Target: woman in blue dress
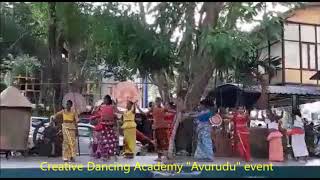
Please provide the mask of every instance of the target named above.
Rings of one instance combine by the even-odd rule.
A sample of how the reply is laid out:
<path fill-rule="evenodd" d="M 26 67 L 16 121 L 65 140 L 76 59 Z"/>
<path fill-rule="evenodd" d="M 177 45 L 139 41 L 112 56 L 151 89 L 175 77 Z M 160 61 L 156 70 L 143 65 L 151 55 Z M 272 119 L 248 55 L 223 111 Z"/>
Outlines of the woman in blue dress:
<path fill-rule="evenodd" d="M 207 104 L 204 100 L 200 102 L 199 111 L 200 112 L 185 114 L 184 116 L 194 117 L 196 122 L 197 128 L 196 127 L 197 135 L 197 145 L 196 150 L 194 156 L 195 159 L 202 161 L 212 161 L 214 160 L 213 145 L 211 134 L 212 130 L 212 126 L 209 120 L 214 114 L 209 108 L 208 103 Z"/>

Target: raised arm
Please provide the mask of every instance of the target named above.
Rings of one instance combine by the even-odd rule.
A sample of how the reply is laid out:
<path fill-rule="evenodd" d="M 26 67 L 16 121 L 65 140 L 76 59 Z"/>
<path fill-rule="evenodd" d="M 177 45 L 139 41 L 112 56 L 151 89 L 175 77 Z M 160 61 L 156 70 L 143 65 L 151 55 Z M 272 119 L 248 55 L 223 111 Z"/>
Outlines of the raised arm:
<path fill-rule="evenodd" d="M 187 113 L 183 113 L 182 115 L 184 118 L 189 117 L 195 118 L 201 113 L 195 112 L 191 112 Z"/>
<path fill-rule="evenodd" d="M 123 115 L 125 112 L 126 111 L 123 111 L 119 110 L 117 106 L 114 106 L 114 111 L 115 113 Z"/>

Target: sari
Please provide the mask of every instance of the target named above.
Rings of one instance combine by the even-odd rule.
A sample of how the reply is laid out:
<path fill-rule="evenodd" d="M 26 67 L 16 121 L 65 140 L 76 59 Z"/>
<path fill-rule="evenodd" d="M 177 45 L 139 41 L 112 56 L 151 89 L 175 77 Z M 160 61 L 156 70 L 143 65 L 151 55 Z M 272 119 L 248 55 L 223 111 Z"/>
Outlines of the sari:
<path fill-rule="evenodd" d="M 248 118 L 247 116 L 239 114 L 240 113 L 235 113 L 233 118 L 232 121 L 234 122 L 234 126 L 235 144 L 236 148 L 238 151 L 241 157 L 243 157 L 246 161 L 250 161 L 251 159 L 251 151 L 249 139 L 249 130 L 247 126 Z"/>
<path fill-rule="evenodd" d="M 121 128 L 123 129 L 124 137 L 124 155 L 127 157 L 134 157 L 136 149 L 136 126 L 137 126 L 135 122 L 135 114 L 131 109 L 123 114 L 123 120 L 124 122 Z"/>
<path fill-rule="evenodd" d="M 75 112 L 68 112 L 64 110 L 59 112 L 55 115 L 62 115 L 63 119 L 62 128 L 63 139 L 62 146 L 62 156 L 64 161 L 67 161 L 75 158 L 76 157 L 77 145 L 76 147 L 77 142 L 76 135 L 76 124 L 75 126 L 77 116 Z"/>
<path fill-rule="evenodd" d="M 212 115 L 213 114 L 209 111 L 203 111 L 198 115 L 196 119 L 197 129 L 197 144 L 194 156 L 196 158 L 194 159 L 203 160 L 207 160 L 214 161 L 213 144 L 211 134 L 212 129 L 212 125 L 210 124 L 209 119 Z"/>
<path fill-rule="evenodd" d="M 63 141 L 62 148 L 62 152 L 63 160 L 71 160 L 71 158 L 75 158 L 76 154 L 76 148 L 77 150 L 76 141 L 77 143 L 76 136 L 76 129 L 74 125 L 70 123 L 63 123 L 62 125 Z"/>

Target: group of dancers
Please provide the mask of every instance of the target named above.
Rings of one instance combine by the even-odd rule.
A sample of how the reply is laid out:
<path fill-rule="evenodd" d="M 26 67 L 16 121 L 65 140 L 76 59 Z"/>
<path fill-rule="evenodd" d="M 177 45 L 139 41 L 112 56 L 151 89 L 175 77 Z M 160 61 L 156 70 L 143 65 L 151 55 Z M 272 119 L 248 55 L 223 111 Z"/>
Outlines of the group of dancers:
<path fill-rule="evenodd" d="M 94 110 L 92 116 L 88 119 L 93 120 L 97 120 L 98 123 L 95 126 L 93 134 L 93 138 L 92 153 L 95 158 L 101 158 L 106 161 L 112 158 L 116 159 L 118 150 L 118 137 L 117 116 L 118 114 L 122 115 L 123 122 L 121 128 L 123 130 L 124 140 L 124 149 L 123 154 L 125 158 L 134 158 L 136 150 L 137 126 L 135 119 L 135 114 L 137 110 L 141 113 L 147 116 L 152 116 L 153 122 L 154 139 L 151 143 L 155 144 L 158 156 L 157 161 L 161 161 L 166 155 L 168 149 L 170 133 L 175 112 L 174 104 L 168 103 L 166 107 L 162 107 L 162 99 L 158 97 L 155 101 L 155 104 L 150 107 L 146 113 L 137 105 L 137 102 L 127 101 L 126 111 L 122 111 L 117 108 L 117 101 L 113 101 L 109 95 L 106 95 L 101 105 Z M 79 122 L 77 113 L 71 109 L 73 102 L 68 100 L 65 109 L 55 114 L 54 119 L 59 115 L 61 115 L 63 119 L 62 129 L 63 135 L 62 151 L 63 160 L 66 162 L 74 162 L 77 150 L 76 143 L 76 124 Z"/>
<path fill-rule="evenodd" d="M 250 137 L 249 125 L 251 120 L 256 119 L 251 117 L 250 116 L 249 111 L 244 107 L 239 107 L 235 109 L 230 113 L 215 112 L 213 107 L 209 105 L 208 101 L 204 100 L 200 102 L 198 112 L 186 113 L 183 116 L 195 118 L 197 125 L 197 145 L 194 157 L 198 160 L 210 161 L 214 161 L 214 151 L 215 145 L 212 139 L 212 130 L 211 117 L 218 116 L 226 122 L 232 124 L 234 139 L 234 146 L 242 158 L 247 162 L 252 162 L 251 154 L 250 141 L 249 135 Z M 297 160 L 306 161 L 309 154 L 305 139 L 304 120 L 299 109 L 296 109 L 291 113 L 294 120 L 293 128 L 289 129 L 283 129 L 281 121 L 283 117 L 283 111 L 279 117 L 274 111 L 273 113 L 270 109 L 266 109 L 266 117 L 262 116 L 262 120 L 266 122 L 268 130 L 268 135 L 266 139 L 269 143 L 269 161 L 280 162 L 284 161 L 284 150 L 282 140 L 282 136 L 291 136 L 291 144 L 294 156 Z"/>
<path fill-rule="evenodd" d="M 98 122 L 95 126 L 93 136 L 94 141 L 92 147 L 93 156 L 97 158 L 102 158 L 108 160 L 113 157 L 116 158 L 118 149 L 118 139 L 117 114 L 121 114 L 123 120 L 122 127 L 124 138 L 124 150 L 123 154 L 125 158 L 134 158 L 136 149 L 137 127 L 135 120 L 135 114 L 137 110 L 148 117 L 152 116 L 153 122 L 152 128 L 154 133 L 154 141 L 152 141 L 155 145 L 158 156 L 156 161 L 162 161 L 168 151 L 169 141 L 173 125 L 173 120 L 176 114 L 175 107 L 172 103 L 163 106 L 162 101 L 159 97 L 155 99 L 155 104 L 150 106 L 146 113 L 137 105 L 137 102 L 128 101 L 126 111 L 120 111 L 117 107 L 117 101 L 113 101 L 109 95 L 106 95 L 102 104 L 94 110 L 93 115 L 89 118 Z M 200 161 L 214 161 L 214 143 L 212 139 L 212 125 L 210 119 L 215 116 L 219 116 L 225 121 L 233 124 L 233 128 L 235 140 L 235 146 L 241 156 L 248 162 L 252 161 L 251 157 L 250 142 L 249 137 L 250 133 L 248 124 L 251 118 L 247 110 L 243 107 L 239 107 L 230 114 L 224 114 L 219 112 L 215 112 L 213 107 L 209 105 L 208 101 L 202 99 L 196 111 L 187 113 L 183 112 L 182 118 L 192 117 L 196 121 L 197 143 L 194 158 Z M 267 124 L 269 131 L 269 136 L 265 139 L 269 141 L 269 161 L 284 161 L 284 157 L 282 141 L 282 136 L 286 135 L 291 136 L 293 153 L 296 158 L 305 158 L 309 156 L 304 137 L 303 120 L 299 110 L 293 111 L 294 123 L 294 128 L 287 130 L 283 129 L 280 122 L 284 115 L 278 116 L 268 108 L 266 115 L 263 119 Z M 76 125 L 78 121 L 78 117 L 76 112 L 71 110 L 73 103 L 69 100 L 66 105 L 65 109 L 57 113 L 55 116 L 62 115 L 63 119 L 62 130 L 63 134 L 62 153 L 64 162 L 75 161 L 76 153 Z"/>

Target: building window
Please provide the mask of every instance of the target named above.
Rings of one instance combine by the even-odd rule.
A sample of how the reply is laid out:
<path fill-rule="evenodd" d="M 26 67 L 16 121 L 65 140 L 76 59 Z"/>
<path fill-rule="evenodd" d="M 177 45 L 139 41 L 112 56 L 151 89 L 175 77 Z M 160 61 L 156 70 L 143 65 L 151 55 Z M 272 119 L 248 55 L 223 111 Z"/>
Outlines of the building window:
<path fill-rule="evenodd" d="M 315 44 L 307 43 L 302 43 L 302 67 L 303 69 L 314 70 L 316 69 L 316 57 Z"/>
<path fill-rule="evenodd" d="M 317 26 L 317 42 L 320 43 L 320 26 Z"/>
<path fill-rule="evenodd" d="M 284 27 L 284 39 L 287 40 L 292 40 L 299 41 L 299 26 L 298 24 L 294 24 L 288 23 L 289 24 L 285 24 Z"/>
<path fill-rule="evenodd" d="M 301 41 L 304 42 L 310 42 L 315 43 L 315 26 L 305 25 L 300 25 L 301 27 Z"/>
<path fill-rule="evenodd" d="M 284 46 L 285 44 L 285 67 L 287 68 L 291 68 L 300 69 L 300 58 L 299 43 L 297 42 L 285 41 Z"/>
<path fill-rule="evenodd" d="M 310 65 L 309 69 L 314 70 L 316 69 L 316 53 L 315 44 L 309 44 L 309 65 Z"/>
<path fill-rule="evenodd" d="M 271 57 L 277 57 L 282 58 L 282 45 L 279 41 L 278 43 L 276 43 L 272 45 L 271 44 L 270 53 Z M 281 67 L 282 67 L 282 63 L 278 66 Z"/>
<path fill-rule="evenodd" d="M 302 52 L 301 50 L 302 54 L 302 68 L 304 69 L 308 69 L 308 60 L 309 62 L 308 57 L 309 49 L 308 44 L 302 44 Z"/>

